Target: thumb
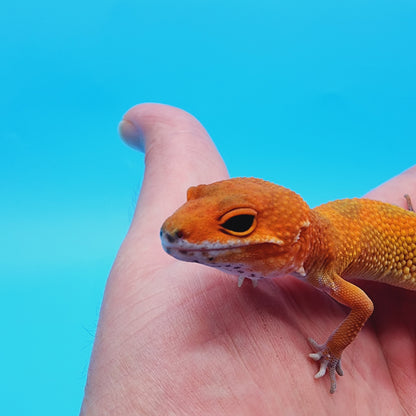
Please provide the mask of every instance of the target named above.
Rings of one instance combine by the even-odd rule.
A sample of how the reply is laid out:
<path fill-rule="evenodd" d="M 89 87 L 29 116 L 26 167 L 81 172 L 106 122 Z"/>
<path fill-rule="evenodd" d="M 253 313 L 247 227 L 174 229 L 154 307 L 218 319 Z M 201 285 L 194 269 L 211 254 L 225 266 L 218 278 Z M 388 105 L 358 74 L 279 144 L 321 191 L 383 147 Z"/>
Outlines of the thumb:
<path fill-rule="evenodd" d="M 132 226 L 134 228 L 146 227 L 148 237 L 154 235 L 157 240 L 160 226 L 164 219 L 169 215 L 185 201 L 187 188 L 192 185 L 213 182 L 228 177 L 227 171 L 223 161 L 209 135 L 199 122 L 192 116 L 184 111 L 170 106 L 159 104 L 140 104 L 130 109 L 124 116 L 119 126 L 120 135 L 127 144 L 145 152 L 145 170 L 143 182 Z"/>

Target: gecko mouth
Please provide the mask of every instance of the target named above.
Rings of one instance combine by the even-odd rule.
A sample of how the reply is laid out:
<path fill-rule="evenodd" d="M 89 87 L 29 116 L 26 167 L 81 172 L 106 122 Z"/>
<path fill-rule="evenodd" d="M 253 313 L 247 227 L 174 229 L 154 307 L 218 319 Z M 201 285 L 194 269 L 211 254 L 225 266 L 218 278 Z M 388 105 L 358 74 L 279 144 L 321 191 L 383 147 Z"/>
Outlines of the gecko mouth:
<path fill-rule="evenodd" d="M 241 245 L 231 245 L 219 247 L 212 248 L 208 247 L 195 247 L 189 248 L 182 245 L 168 245 L 162 244 L 164 250 L 169 254 L 177 258 L 184 256 L 189 257 L 201 255 L 214 257 L 219 254 L 226 251 L 231 251 L 240 249 L 247 246 L 247 244 Z"/>
<path fill-rule="evenodd" d="M 251 244 L 249 241 L 228 241 L 225 243 L 204 241 L 198 244 L 188 242 L 182 238 L 173 239 L 171 235 L 161 231 L 161 238 L 162 246 L 165 252 L 179 260 L 204 264 L 211 264 L 215 261 L 217 257 L 223 253 L 238 250 Z"/>
<path fill-rule="evenodd" d="M 195 243 L 191 243 L 182 238 L 182 236 L 172 235 L 161 230 L 160 236 L 162 245 L 165 251 L 169 249 L 179 250 L 189 252 L 218 251 L 237 249 L 245 247 L 249 245 L 270 244 L 281 246 L 283 245 L 283 241 L 275 237 L 266 239 L 261 241 L 253 241 L 241 239 L 231 239 L 225 242 L 214 241 L 216 242 L 208 241 L 203 241 L 197 244 Z"/>
<path fill-rule="evenodd" d="M 165 251 L 169 254 L 172 252 L 180 252 L 181 254 L 194 253 L 201 253 L 210 251 L 215 252 L 219 252 L 242 248 L 254 244 L 251 242 L 230 242 L 224 243 L 216 242 L 212 243 L 212 242 L 205 241 L 199 244 L 190 243 L 184 240 L 177 241 L 173 243 L 162 237 L 162 246 Z"/>

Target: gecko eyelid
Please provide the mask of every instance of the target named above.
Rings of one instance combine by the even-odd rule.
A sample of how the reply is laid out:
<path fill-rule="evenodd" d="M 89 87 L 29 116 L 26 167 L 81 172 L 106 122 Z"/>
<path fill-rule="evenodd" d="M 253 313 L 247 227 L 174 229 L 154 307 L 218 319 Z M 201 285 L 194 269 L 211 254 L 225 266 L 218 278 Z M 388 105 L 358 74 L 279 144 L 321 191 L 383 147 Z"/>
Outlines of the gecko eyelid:
<path fill-rule="evenodd" d="M 250 208 L 238 208 L 224 214 L 220 220 L 221 231 L 222 231 L 228 234 L 240 237 L 244 237 L 252 233 L 256 227 L 256 220 L 257 212 Z"/>

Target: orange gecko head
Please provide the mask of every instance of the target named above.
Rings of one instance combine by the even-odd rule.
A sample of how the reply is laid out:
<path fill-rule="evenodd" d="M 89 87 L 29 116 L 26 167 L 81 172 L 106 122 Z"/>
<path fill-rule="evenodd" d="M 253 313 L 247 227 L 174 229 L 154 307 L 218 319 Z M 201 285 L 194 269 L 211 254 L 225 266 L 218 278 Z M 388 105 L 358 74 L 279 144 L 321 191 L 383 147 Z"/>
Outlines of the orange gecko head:
<path fill-rule="evenodd" d="M 299 258 L 301 234 L 309 225 L 309 208 L 299 195 L 285 188 L 256 178 L 236 178 L 205 185 L 188 188 L 187 202 L 165 221 L 161 229 L 162 244 L 166 252 L 181 260 L 199 262 L 231 272 L 248 274 L 244 277 L 259 278 L 274 272 L 286 273 L 301 268 L 303 259 Z"/>

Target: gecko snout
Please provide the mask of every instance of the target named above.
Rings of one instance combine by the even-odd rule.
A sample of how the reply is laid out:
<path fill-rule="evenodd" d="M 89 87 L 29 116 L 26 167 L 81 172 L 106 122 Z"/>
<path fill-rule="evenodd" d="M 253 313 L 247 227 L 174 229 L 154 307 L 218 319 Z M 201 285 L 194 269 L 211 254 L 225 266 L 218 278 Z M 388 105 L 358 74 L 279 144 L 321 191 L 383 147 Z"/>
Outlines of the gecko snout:
<path fill-rule="evenodd" d="M 176 242 L 176 241 L 181 239 L 183 236 L 183 232 L 180 230 L 176 230 L 171 233 L 166 233 L 166 237 L 169 242 L 172 243 Z"/>
<path fill-rule="evenodd" d="M 183 238 L 184 234 L 182 230 L 178 229 L 174 229 L 170 231 L 167 231 L 163 225 L 160 231 L 160 237 L 164 246 L 167 243 L 172 244 L 176 243 Z"/>

